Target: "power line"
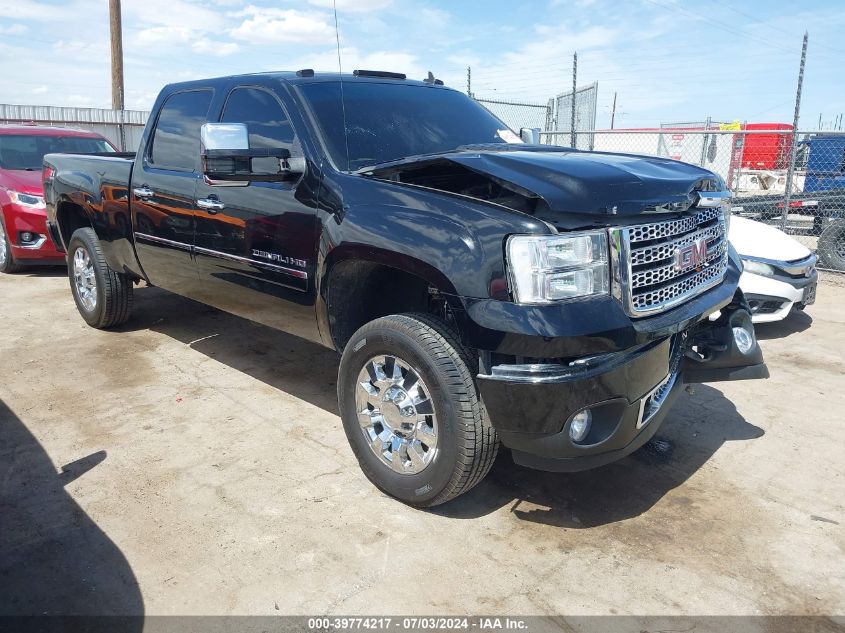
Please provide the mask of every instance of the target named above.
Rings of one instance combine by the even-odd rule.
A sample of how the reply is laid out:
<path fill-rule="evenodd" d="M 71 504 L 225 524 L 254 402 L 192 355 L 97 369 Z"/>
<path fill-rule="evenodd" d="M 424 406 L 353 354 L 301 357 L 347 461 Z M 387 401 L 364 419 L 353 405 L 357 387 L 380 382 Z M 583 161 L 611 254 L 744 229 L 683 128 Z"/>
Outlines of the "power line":
<path fill-rule="evenodd" d="M 724 23 L 708 17 L 706 21 L 708 25 L 711 25 L 744 38 L 754 40 L 766 46 L 787 52 L 793 52 L 786 48 L 775 44 L 762 38 L 758 37 Z M 699 14 L 688 10 L 675 4 L 664 4 L 655 0 L 645 0 L 649 3 L 665 9 L 682 12 L 691 16 L 698 20 L 704 20 L 705 18 Z"/>

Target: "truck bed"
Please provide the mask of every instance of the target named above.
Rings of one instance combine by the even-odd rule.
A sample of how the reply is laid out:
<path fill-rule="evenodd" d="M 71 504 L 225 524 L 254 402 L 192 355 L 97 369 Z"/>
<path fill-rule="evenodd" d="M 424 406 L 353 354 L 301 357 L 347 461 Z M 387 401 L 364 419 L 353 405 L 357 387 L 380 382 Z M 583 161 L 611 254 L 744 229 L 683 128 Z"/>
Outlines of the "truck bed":
<path fill-rule="evenodd" d="M 74 207 L 83 210 L 91 226 L 104 238 L 104 253 L 108 262 L 117 270 L 138 270 L 131 246 L 133 239 L 131 224 L 129 188 L 135 154 L 126 152 L 102 154 L 47 154 L 44 158 L 44 168 L 52 170 L 52 176 L 45 179 L 44 190 L 47 207 L 47 217 L 48 227 L 61 227 L 58 215 L 71 212 Z M 52 235 L 63 250 L 71 235 L 64 235 L 76 225 L 65 223 L 65 231 Z"/>

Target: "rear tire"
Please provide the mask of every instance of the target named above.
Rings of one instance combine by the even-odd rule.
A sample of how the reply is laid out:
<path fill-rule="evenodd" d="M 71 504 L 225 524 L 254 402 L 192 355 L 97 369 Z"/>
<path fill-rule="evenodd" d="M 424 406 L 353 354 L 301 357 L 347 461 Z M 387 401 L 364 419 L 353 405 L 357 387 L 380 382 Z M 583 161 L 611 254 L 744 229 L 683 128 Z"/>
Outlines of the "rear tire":
<path fill-rule="evenodd" d="M 0 272 L 11 274 L 17 273 L 25 267 L 16 261 L 11 251 L 11 245 L 6 232 L 2 216 L 0 214 Z"/>
<path fill-rule="evenodd" d="M 105 260 L 99 240 L 93 228 L 82 228 L 74 232 L 68 245 L 68 275 L 73 296 L 80 314 L 90 326 L 100 329 L 105 329 L 125 323 L 130 317 L 133 300 L 133 281 L 128 275 L 115 272 L 109 268 Z"/>
<path fill-rule="evenodd" d="M 819 238 L 817 249 L 818 256 L 822 267 L 840 271 L 845 271 L 845 220 L 839 219 L 830 222 L 827 227 L 823 230 Z"/>
<path fill-rule="evenodd" d="M 400 314 L 377 319 L 361 327 L 347 343 L 340 364 L 338 382 L 339 407 L 347 437 L 364 473 L 372 483 L 387 494 L 413 506 L 430 507 L 444 503 L 469 490 L 481 481 L 491 468 L 498 450 L 498 440 L 479 400 L 471 369 L 474 364 L 454 332 L 440 319 L 421 314 Z"/>

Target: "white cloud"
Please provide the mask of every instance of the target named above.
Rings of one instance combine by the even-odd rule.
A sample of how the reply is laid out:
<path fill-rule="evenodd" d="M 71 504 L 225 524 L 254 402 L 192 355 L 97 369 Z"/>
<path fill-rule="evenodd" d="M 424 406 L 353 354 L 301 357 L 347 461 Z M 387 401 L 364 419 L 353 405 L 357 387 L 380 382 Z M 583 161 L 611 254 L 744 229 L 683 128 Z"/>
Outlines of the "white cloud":
<path fill-rule="evenodd" d="M 49 20 L 51 21 L 67 17 L 71 12 L 72 7 L 41 3 L 34 0 L 0 0 L 0 17 L 25 20 Z"/>
<path fill-rule="evenodd" d="M 393 0 L 336 0 L 337 11 L 361 12 L 365 12 L 383 9 L 391 5 Z M 334 0 L 308 0 L 309 4 L 323 8 L 334 9 Z"/>
<path fill-rule="evenodd" d="M 22 24 L 12 24 L 8 26 L 4 26 L 0 25 L 0 34 L 11 35 L 20 35 L 25 33 L 28 31 L 28 27 Z"/>
<path fill-rule="evenodd" d="M 238 52 L 240 48 L 237 43 L 229 42 L 219 42 L 211 39 L 203 38 L 195 41 L 191 47 L 194 52 L 204 55 L 211 55 L 219 57 L 230 55 Z"/>
<path fill-rule="evenodd" d="M 123 0 L 122 11 L 123 15 L 124 29 L 131 25 L 147 25 L 171 27 L 175 25 L 188 25 L 191 30 L 209 31 L 221 29 L 226 26 L 226 20 L 223 12 L 207 8 L 199 4 L 185 0 Z M 105 16 L 108 10 L 104 8 Z"/>
<path fill-rule="evenodd" d="M 249 16 L 236 28 L 231 31 L 232 37 L 257 44 L 310 43 L 324 44 L 335 39 L 334 26 L 329 24 L 327 16 L 319 13 L 303 12 L 293 9 L 260 8 L 252 5 L 233 15 Z"/>
<path fill-rule="evenodd" d="M 64 100 L 69 106 L 92 107 L 95 105 L 95 101 L 88 95 L 72 94 L 64 96 Z"/>
<path fill-rule="evenodd" d="M 184 43 L 192 39 L 194 32 L 191 28 L 176 26 L 158 26 L 145 29 L 141 31 L 137 34 L 137 43 L 143 45 L 177 43 Z"/>
<path fill-rule="evenodd" d="M 76 39 L 72 40 L 58 40 L 53 46 L 55 52 L 63 56 L 73 57 L 78 56 L 90 56 L 94 58 L 99 58 L 107 54 L 109 49 L 107 40 L 87 40 Z"/>

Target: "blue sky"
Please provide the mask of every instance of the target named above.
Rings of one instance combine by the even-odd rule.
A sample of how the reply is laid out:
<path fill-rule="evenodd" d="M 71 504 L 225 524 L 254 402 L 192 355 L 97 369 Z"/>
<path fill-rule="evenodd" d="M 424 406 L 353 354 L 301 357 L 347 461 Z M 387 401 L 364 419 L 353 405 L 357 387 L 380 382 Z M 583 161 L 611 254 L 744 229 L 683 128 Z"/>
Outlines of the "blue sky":
<path fill-rule="evenodd" d="M 688 3 L 681 0 L 563 0 L 513 1 L 337 0 L 344 69 L 369 68 L 399 71 L 421 79 L 429 69 L 455 88 L 466 89 L 466 66 L 472 66 L 474 92 L 479 96 L 541 103 L 571 86 L 572 51 L 579 54 L 579 85 L 599 81 L 598 127 L 608 126 L 614 91 L 618 93 L 617 127 L 655 126 L 661 122 L 715 120 L 728 121 L 791 122 L 802 32 L 811 33 L 800 127 L 816 128 L 820 116 L 828 123 L 845 110 L 845 4 L 838 0 L 796 2 L 709 0 Z M 168 82 L 225 74 L 312 67 L 318 70 L 337 70 L 332 0 L 264 1 L 204 0 L 123 0 L 127 108 L 148 109 L 161 86 Z M 0 83 L 0 103 L 15 103 L 109 107 L 110 103 L 108 0 L 0 0 L 0 60 L 4 81 Z"/>

